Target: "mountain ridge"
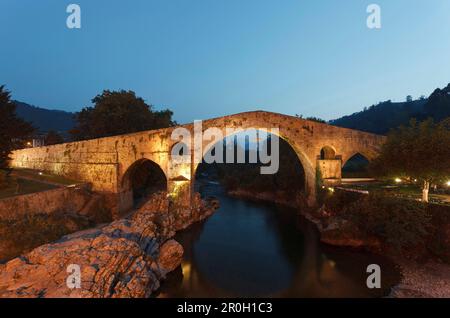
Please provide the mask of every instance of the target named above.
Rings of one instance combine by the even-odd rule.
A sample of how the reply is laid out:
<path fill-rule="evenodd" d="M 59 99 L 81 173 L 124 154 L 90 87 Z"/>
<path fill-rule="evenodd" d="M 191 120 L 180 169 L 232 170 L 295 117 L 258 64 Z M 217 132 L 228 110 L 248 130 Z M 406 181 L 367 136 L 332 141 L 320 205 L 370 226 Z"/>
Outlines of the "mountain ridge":
<path fill-rule="evenodd" d="M 36 106 L 20 101 L 15 100 L 13 101 L 16 105 L 16 114 L 23 119 L 33 124 L 33 126 L 37 129 L 38 133 L 45 133 L 49 131 L 56 131 L 62 133 L 66 133 L 75 126 L 75 120 L 74 113 L 64 111 L 60 110 L 52 110 Z"/>
<path fill-rule="evenodd" d="M 395 103 L 390 100 L 373 105 L 358 112 L 329 121 L 328 123 L 337 126 L 365 131 L 378 134 L 387 134 L 391 129 L 396 128 L 402 125 L 407 125 L 412 118 L 422 121 L 431 118 L 436 122 L 440 122 L 446 118 L 450 117 L 450 83 L 444 89 L 437 88 L 428 98 L 422 98 L 414 101 L 409 95 L 406 102 Z"/>
<path fill-rule="evenodd" d="M 403 125 L 407 125 L 413 117 L 420 121 L 431 117 L 438 122 L 450 116 L 450 84 L 442 89 L 438 88 L 427 98 L 424 97 L 414 101 L 410 96 L 406 102 L 393 102 L 390 100 L 378 103 L 357 112 L 326 122 L 329 124 L 341 127 L 359 130 L 377 134 L 386 134 L 392 129 Z M 75 113 L 64 111 L 47 109 L 35 106 L 19 101 L 13 101 L 17 106 L 16 112 L 18 116 L 32 123 L 37 129 L 39 133 L 45 133 L 51 130 L 59 132 L 69 137 L 69 132 L 76 124 L 75 117 Z"/>

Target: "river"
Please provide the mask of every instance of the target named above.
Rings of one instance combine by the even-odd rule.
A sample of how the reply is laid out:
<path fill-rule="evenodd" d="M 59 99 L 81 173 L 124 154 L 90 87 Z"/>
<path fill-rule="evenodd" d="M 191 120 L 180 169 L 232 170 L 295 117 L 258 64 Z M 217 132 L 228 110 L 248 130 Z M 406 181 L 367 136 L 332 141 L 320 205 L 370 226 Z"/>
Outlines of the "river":
<path fill-rule="evenodd" d="M 295 209 L 273 204 L 249 201 L 228 196 L 216 182 L 205 182 L 199 189 L 203 196 L 216 196 L 220 202 L 220 208 L 206 220 L 178 233 L 175 238 L 183 245 L 185 252 L 182 266 L 170 274 L 160 289 L 158 297 L 381 297 L 389 294 L 390 287 L 396 284 L 400 277 L 393 263 L 380 256 L 346 249 L 326 246 L 320 243 L 318 233 L 313 224 L 301 216 Z M 378 264 L 381 268 L 382 289 L 370 289 L 365 285 L 368 275 L 366 271 L 368 264 Z"/>

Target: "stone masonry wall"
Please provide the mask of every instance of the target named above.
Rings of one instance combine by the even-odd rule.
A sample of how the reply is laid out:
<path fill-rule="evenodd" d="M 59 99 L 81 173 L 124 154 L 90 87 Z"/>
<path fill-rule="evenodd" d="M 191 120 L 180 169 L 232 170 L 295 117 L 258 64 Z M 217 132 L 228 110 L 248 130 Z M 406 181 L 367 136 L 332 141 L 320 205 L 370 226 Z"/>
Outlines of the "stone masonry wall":
<path fill-rule="evenodd" d="M 119 194 L 117 205 L 120 210 L 126 210 L 128 203 L 127 173 L 135 162 L 145 159 L 151 160 L 160 166 L 167 178 L 169 192 L 171 187 L 171 180 L 182 176 L 191 182 L 189 192 L 193 189 L 192 182 L 195 178 L 196 163 L 171 167 L 170 156 L 170 149 L 178 140 L 171 140 L 171 133 L 176 127 L 170 128 L 70 143 L 46 147 L 25 149 L 16 151 L 12 154 L 11 166 L 43 170 L 77 180 L 91 183 L 93 191 L 98 191 Z M 226 128 L 253 128 L 265 130 L 273 128 L 279 128 L 279 136 L 289 143 L 296 153 L 305 171 L 305 187 L 309 202 L 315 201 L 315 192 L 317 157 L 323 147 L 328 146 L 334 149 L 337 156 L 342 159 L 342 165 L 352 156 L 358 152 L 370 159 L 375 158 L 386 137 L 334 126 L 285 115 L 261 111 L 254 111 L 216 118 L 203 121 L 203 131 L 210 127 L 217 127 L 226 133 Z M 194 128 L 193 123 L 177 127 L 185 128 L 192 133 Z M 210 140 L 203 140 L 204 151 Z M 185 195 L 187 201 L 191 195 Z"/>
<path fill-rule="evenodd" d="M 60 188 L 34 193 L 6 198 L 0 200 L 0 219 L 5 220 L 12 220 L 17 219 L 26 215 L 45 214 L 51 214 L 60 212 L 69 213 L 84 213 L 89 214 L 89 211 L 83 211 L 83 209 L 87 207 L 88 203 L 94 198 L 85 187 L 79 186 L 77 187 L 68 187 Z"/>

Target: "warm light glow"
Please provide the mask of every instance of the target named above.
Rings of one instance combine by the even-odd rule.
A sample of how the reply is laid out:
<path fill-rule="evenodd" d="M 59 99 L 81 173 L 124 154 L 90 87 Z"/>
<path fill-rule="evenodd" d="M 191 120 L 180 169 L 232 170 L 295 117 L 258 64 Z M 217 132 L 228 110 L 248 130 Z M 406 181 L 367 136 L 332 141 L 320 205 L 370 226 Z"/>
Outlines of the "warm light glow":
<path fill-rule="evenodd" d="M 446 185 L 450 187 L 450 180 L 448 181 L 447 181 Z"/>
<path fill-rule="evenodd" d="M 396 183 L 400 183 L 403 181 L 399 178 L 396 178 L 395 181 Z"/>
<path fill-rule="evenodd" d="M 177 169 L 177 176 L 182 176 L 189 180 L 191 179 L 191 175 L 190 166 L 186 165 L 182 166 L 178 166 Z"/>
<path fill-rule="evenodd" d="M 39 175 L 42 176 L 44 174 L 41 172 L 39 172 Z"/>
<path fill-rule="evenodd" d="M 332 193 L 335 191 L 334 188 L 330 187 L 327 189 Z"/>
<path fill-rule="evenodd" d="M 180 195 L 187 185 L 189 180 L 175 180 L 177 181 L 173 181 L 174 185 L 171 191 L 168 196 L 174 199 L 178 197 Z"/>
<path fill-rule="evenodd" d="M 191 264 L 187 262 L 183 262 L 181 265 L 182 269 L 183 279 L 183 281 L 189 281 L 191 274 Z"/>

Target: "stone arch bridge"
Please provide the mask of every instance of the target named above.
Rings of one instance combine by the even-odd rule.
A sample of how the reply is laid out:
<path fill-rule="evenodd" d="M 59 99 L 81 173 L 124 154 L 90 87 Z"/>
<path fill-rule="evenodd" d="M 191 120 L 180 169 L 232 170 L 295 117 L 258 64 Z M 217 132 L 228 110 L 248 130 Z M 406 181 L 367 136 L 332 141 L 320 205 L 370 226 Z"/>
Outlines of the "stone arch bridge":
<path fill-rule="evenodd" d="M 172 164 L 170 158 L 171 149 L 178 141 L 171 138 L 172 131 L 178 127 L 183 127 L 193 133 L 194 123 L 162 129 L 43 147 L 17 150 L 12 154 L 11 167 L 28 168 L 45 171 L 72 179 L 92 183 L 92 189 L 110 196 L 110 202 L 117 216 L 131 209 L 133 205 L 133 190 L 128 179 L 130 172 L 136 164 L 146 159 L 158 165 L 166 177 L 168 194 L 178 198 L 178 203 L 190 209 L 193 198 L 194 178 L 198 163 Z M 321 176 L 328 183 L 339 184 L 341 177 L 341 168 L 348 159 L 358 153 L 370 160 L 377 156 L 386 137 L 339 127 L 286 115 L 262 111 L 252 111 L 202 121 L 203 131 L 211 127 L 218 127 L 226 138 L 226 128 L 258 129 L 265 130 L 272 128 L 279 128 L 279 137 L 283 139 L 292 147 L 305 171 L 305 194 L 310 205 L 315 203 L 317 175 Z M 211 141 L 204 141 L 203 150 Z"/>

